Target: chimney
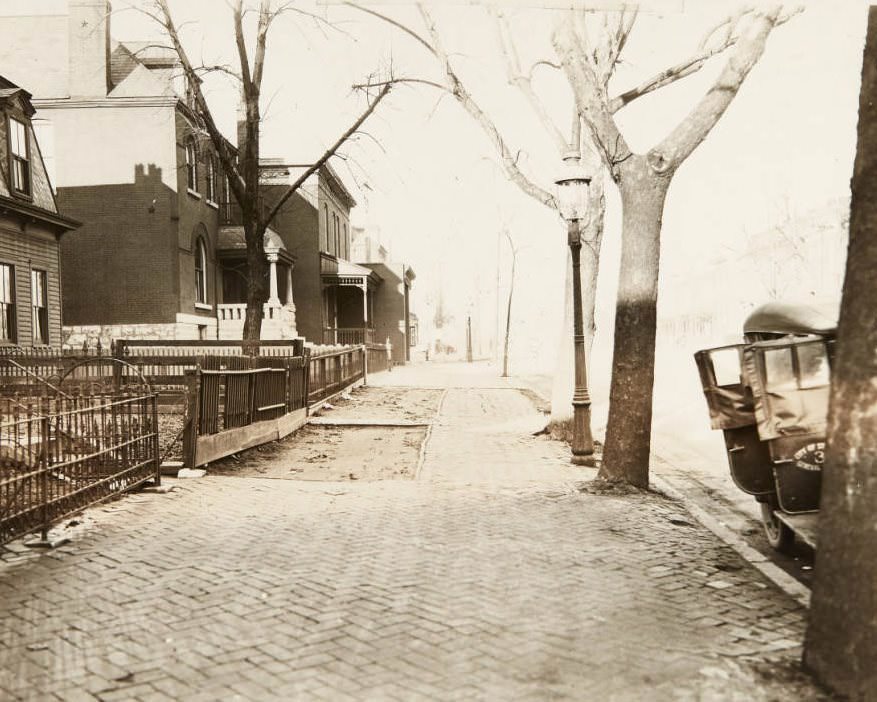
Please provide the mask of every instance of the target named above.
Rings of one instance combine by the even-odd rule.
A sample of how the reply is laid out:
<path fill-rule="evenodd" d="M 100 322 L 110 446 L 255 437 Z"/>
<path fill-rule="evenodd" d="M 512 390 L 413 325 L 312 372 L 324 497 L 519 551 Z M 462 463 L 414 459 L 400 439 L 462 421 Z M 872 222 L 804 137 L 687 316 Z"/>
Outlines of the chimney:
<path fill-rule="evenodd" d="M 69 92 L 71 97 L 106 97 L 109 88 L 110 54 L 110 16 L 111 8 L 108 0 L 68 0 L 69 62 Z"/>
<path fill-rule="evenodd" d="M 246 138 L 246 109 L 243 96 L 241 94 L 237 109 L 237 147 L 239 152 L 243 154 Z"/>

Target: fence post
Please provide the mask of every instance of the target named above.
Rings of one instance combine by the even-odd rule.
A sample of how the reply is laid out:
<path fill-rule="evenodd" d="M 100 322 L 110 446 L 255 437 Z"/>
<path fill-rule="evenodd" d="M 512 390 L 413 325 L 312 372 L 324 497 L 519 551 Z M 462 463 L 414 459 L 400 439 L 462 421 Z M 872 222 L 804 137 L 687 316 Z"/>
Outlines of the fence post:
<path fill-rule="evenodd" d="M 154 435 L 152 440 L 155 468 L 155 487 L 161 486 L 161 461 L 160 450 L 157 399 L 157 393 L 149 395 L 151 406 L 152 424 Z"/>
<path fill-rule="evenodd" d="M 310 371 L 311 361 L 310 356 L 311 352 L 311 348 L 303 348 L 304 367 L 303 376 L 304 407 L 306 411 L 306 416 L 309 415 L 310 405 Z"/>
<path fill-rule="evenodd" d="M 184 467 L 195 468 L 197 440 L 200 421 L 200 373 L 198 369 L 184 371 L 184 378 L 186 386 L 186 412 L 187 416 L 185 420 L 183 442 L 183 453 Z"/>
<path fill-rule="evenodd" d="M 43 544 L 48 544 L 48 530 L 51 520 L 50 515 L 48 481 L 49 447 L 49 439 L 50 423 L 48 413 L 43 413 L 39 418 L 40 431 L 39 454 L 40 478 L 40 498 L 42 506 L 42 525 L 40 542 Z"/>

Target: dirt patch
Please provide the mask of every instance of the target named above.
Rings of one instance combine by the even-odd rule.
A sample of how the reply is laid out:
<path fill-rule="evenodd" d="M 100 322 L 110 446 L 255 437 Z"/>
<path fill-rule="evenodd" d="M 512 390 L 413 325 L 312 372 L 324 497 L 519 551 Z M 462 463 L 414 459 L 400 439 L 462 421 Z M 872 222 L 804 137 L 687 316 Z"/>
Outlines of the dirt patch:
<path fill-rule="evenodd" d="M 579 492 L 594 495 L 624 496 L 631 495 L 639 495 L 648 494 L 648 491 L 643 490 L 624 482 L 607 481 L 599 478 L 593 480 L 577 483 L 576 487 Z"/>
<path fill-rule="evenodd" d="M 158 414 L 159 446 L 159 455 L 162 461 L 177 461 L 182 460 L 183 452 L 183 444 L 182 431 L 185 424 L 184 410 L 177 412 L 166 411 Z"/>
<path fill-rule="evenodd" d="M 323 409 L 317 416 L 350 420 L 362 420 L 427 422 L 432 420 L 437 414 L 443 391 L 434 389 L 399 387 L 366 387 L 355 388 L 348 394 L 337 398 L 331 402 L 332 409 Z"/>
<path fill-rule="evenodd" d="M 422 445 L 428 430 L 424 427 L 351 427 L 307 426 L 285 439 L 258 447 L 210 464 L 207 469 L 210 474 L 320 481 L 376 480 L 409 479 L 414 477 Z"/>

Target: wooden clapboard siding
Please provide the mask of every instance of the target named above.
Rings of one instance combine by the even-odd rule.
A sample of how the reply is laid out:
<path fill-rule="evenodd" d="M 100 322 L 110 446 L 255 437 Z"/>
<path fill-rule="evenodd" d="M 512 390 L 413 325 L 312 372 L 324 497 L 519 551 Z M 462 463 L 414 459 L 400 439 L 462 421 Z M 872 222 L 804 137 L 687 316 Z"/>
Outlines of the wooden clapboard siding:
<path fill-rule="evenodd" d="M 8 219 L 0 213 L 0 262 L 14 267 L 17 343 L 24 346 L 33 345 L 33 335 L 31 324 L 31 271 L 35 269 L 46 271 L 50 345 L 61 346 L 61 298 L 58 243 L 54 234 L 34 223 L 26 227 L 27 232 L 22 232 L 17 220 Z"/>

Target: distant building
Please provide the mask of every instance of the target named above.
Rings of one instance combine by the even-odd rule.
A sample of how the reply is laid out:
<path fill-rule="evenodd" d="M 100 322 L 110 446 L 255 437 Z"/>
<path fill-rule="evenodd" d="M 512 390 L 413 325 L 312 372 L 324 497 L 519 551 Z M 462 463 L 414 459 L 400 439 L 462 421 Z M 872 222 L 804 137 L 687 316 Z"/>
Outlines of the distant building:
<path fill-rule="evenodd" d="M 411 360 L 411 347 L 417 343 L 412 337 L 412 329 L 410 305 L 410 291 L 416 276 L 414 270 L 405 264 L 393 261 L 386 249 L 363 229 L 357 228 L 354 232 L 353 250 L 358 255 L 357 262 L 361 267 L 374 273 L 380 278 L 381 284 L 374 292 L 371 320 L 374 338 L 380 343 L 389 340 L 392 346 L 394 363 L 401 364 Z"/>
<path fill-rule="evenodd" d="M 45 165 L 32 123 L 34 112 L 30 94 L 0 75 L 0 164 L 4 164 L 0 169 L 0 345 L 16 344 L 23 346 L 60 345 L 61 339 L 60 239 L 63 234 L 77 227 L 77 223 L 59 214 Z"/>

